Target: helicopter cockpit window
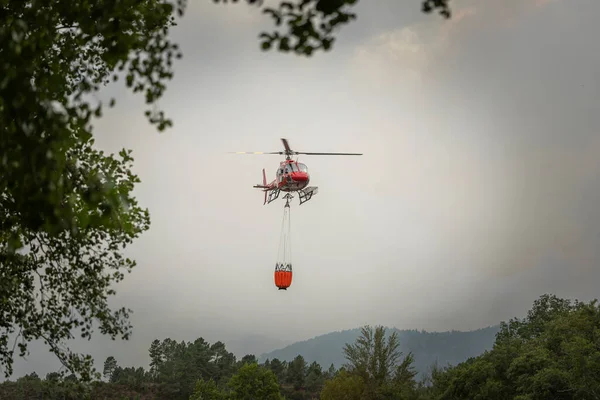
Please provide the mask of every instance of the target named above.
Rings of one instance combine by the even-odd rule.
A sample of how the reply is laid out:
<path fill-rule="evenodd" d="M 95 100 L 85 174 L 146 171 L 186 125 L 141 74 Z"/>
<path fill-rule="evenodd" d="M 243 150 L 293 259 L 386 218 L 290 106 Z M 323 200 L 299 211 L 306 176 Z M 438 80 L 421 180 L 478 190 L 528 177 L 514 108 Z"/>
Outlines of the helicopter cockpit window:
<path fill-rule="evenodd" d="M 292 168 L 289 163 L 288 165 L 287 163 L 285 170 L 288 173 L 292 172 Z"/>
<path fill-rule="evenodd" d="M 298 170 L 302 172 L 308 172 L 308 170 L 305 164 L 301 163 L 297 163 Z"/>
<path fill-rule="evenodd" d="M 296 163 L 292 163 L 291 165 L 290 163 L 292 170 L 292 171 L 296 172 L 298 171 L 298 167 L 297 167 Z"/>

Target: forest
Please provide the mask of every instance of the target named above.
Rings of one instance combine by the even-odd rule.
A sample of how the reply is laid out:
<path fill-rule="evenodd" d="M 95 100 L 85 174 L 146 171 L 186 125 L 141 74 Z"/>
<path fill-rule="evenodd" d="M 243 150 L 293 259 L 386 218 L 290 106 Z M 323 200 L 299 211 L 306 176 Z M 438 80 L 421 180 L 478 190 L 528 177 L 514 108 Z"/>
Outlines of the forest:
<path fill-rule="evenodd" d="M 273 358 L 260 363 L 254 355 L 247 355 L 238 360 L 221 342 L 209 343 L 202 338 L 189 342 L 177 342 L 170 339 L 154 340 L 149 346 L 150 368 L 119 366 L 113 356 L 104 361 L 103 379 L 87 382 L 80 381 L 73 375 L 56 372 L 41 378 L 34 373 L 0 385 L 0 398 L 9 400 L 32 399 L 140 399 L 232 400 L 241 399 L 321 399 L 326 400 L 349 399 L 445 400 L 456 399 L 517 399 L 521 400 L 554 399 L 600 399 L 600 307 L 596 300 L 586 302 L 561 298 L 547 293 L 535 301 L 525 317 L 501 322 L 492 349 L 455 365 L 431 365 L 428 372 L 418 380 L 414 364 L 414 353 L 401 353 L 398 333 L 381 326 L 364 326 L 355 341 L 347 343 L 342 350 L 346 361 L 340 368 L 307 362 L 301 353 L 289 362 Z"/>

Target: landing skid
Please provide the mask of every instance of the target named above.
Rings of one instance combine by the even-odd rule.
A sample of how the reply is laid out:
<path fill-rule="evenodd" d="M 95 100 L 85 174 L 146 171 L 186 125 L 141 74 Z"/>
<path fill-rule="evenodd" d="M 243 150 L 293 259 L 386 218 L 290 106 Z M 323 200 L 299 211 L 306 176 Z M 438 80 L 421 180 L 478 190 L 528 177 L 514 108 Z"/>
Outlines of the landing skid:
<path fill-rule="evenodd" d="M 280 189 L 273 189 L 268 193 L 267 204 L 268 204 L 275 200 L 279 197 L 280 191 Z"/>
<path fill-rule="evenodd" d="M 301 205 L 311 199 L 313 195 L 318 193 L 318 187 L 307 187 L 303 189 L 298 191 L 299 194 L 300 204 Z"/>

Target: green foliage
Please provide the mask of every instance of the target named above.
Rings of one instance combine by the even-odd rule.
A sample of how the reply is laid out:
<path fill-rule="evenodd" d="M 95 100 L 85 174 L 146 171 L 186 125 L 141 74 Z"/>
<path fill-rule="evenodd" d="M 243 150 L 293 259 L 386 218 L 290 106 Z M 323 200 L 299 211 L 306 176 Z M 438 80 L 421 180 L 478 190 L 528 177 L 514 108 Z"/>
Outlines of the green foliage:
<path fill-rule="evenodd" d="M 164 360 L 162 354 L 161 342 L 156 338 L 151 344 L 149 349 L 150 363 L 150 373 L 153 379 L 156 380 L 158 376 L 158 369 L 161 364 Z"/>
<path fill-rule="evenodd" d="M 274 373 L 277 378 L 278 382 L 283 382 L 285 379 L 287 367 L 287 363 L 283 362 L 276 358 L 274 358 L 274 359 L 270 361 L 267 367 Z"/>
<path fill-rule="evenodd" d="M 600 393 L 600 308 L 595 300 L 589 303 L 573 302 L 550 295 L 543 295 L 536 301 L 524 320 L 511 319 L 508 323 L 504 323 L 492 350 L 451 368 L 435 372 L 432 377 L 433 386 L 430 392 L 435 399 L 502 399 L 511 398 L 523 400 L 551 399 L 576 399 L 597 398 Z"/>
<path fill-rule="evenodd" d="M 189 399 L 192 400 L 226 400 L 226 395 L 222 390 L 218 388 L 216 383 L 212 378 L 207 381 L 201 378 L 197 382 L 193 393 Z"/>
<path fill-rule="evenodd" d="M 325 379 L 321 366 L 315 362 L 314 362 L 309 365 L 307 369 L 305 383 L 306 389 L 310 392 L 318 392 L 322 387 L 324 383 Z"/>
<path fill-rule="evenodd" d="M 141 367 L 124 367 L 117 366 L 113 372 L 111 376 L 110 383 L 115 383 L 121 385 L 125 385 L 130 388 L 134 390 L 139 391 L 143 390 L 149 380 L 146 371 Z"/>
<path fill-rule="evenodd" d="M 336 370 L 334 365 L 333 362 L 325 373 L 324 371 L 323 378 L 326 380 L 332 379 L 335 376 Z M 318 363 L 317 365 L 319 365 Z"/>
<path fill-rule="evenodd" d="M 256 356 L 252 354 L 248 354 L 244 356 L 243 356 L 241 360 L 240 361 L 240 366 L 247 364 L 257 363 L 258 362 Z"/>
<path fill-rule="evenodd" d="M 104 363 L 103 371 L 103 375 L 106 379 L 110 381 L 114 372 L 118 365 L 116 359 L 112 356 L 108 356 Z"/>
<path fill-rule="evenodd" d="M 361 329 L 361 336 L 352 344 L 347 344 L 344 348 L 344 353 L 348 361 L 346 367 L 350 373 L 361 377 L 368 388 L 369 392 L 373 393 L 390 378 L 392 371 L 401 355 L 398 349 L 399 345 L 398 337 L 395 331 L 388 338 L 387 344 L 385 341 L 385 328 L 382 326 L 377 326 L 374 331 L 371 326 L 366 326 Z"/>
<path fill-rule="evenodd" d="M 286 383 L 291 384 L 295 390 L 299 390 L 305 386 L 305 382 L 307 371 L 307 367 L 306 362 L 302 355 L 298 355 L 293 361 L 288 364 L 287 369 Z"/>
<path fill-rule="evenodd" d="M 345 371 L 342 371 L 332 379 L 326 382 L 323 389 L 320 394 L 320 400 L 359 400 L 363 399 L 363 394 L 365 390 L 365 385 L 364 381 L 360 376 L 351 374 Z"/>
<path fill-rule="evenodd" d="M 93 382 L 87 385 L 79 383 L 74 374 L 66 377 L 58 373 L 48 374 L 46 380 L 41 380 L 34 374 L 23 377 L 17 382 L 7 382 L 0 385 L 0 398 L 14 398 L 6 394 L 14 394 L 16 383 L 31 398 L 63 399 L 63 395 L 68 399 L 81 399 L 88 395 L 90 399 L 130 399 L 134 398 L 145 399 L 166 398 L 174 400 L 216 399 L 223 400 L 242 398 L 246 389 L 258 396 L 265 396 L 279 399 L 284 392 L 287 399 L 311 399 L 317 397 L 325 382 L 321 366 L 314 362 L 307 368 L 302 358 L 298 356 L 291 373 L 288 364 L 275 359 L 261 365 L 255 362 L 249 363 L 238 362 L 233 354 L 227 351 L 223 342 L 218 342 L 211 344 L 200 338 L 192 342 L 177 342 L 168 338 L 161 341 L 157 339 L 150 344 L 151 365 L 149 370 L 136 366 L 120 367 L 112 356 L 105 360 L 105 372 L 109 378 L 109 382 Z M 285 381 L 288 376 L 306 383 L 297 390 Z M 333 366 L 328 370 L 333 378 L 336 372 Z M 253 360 L 255 356 L 249 355 L 242 358 L 248 360 Z M 275 371 L 283 378 L 279 380 Z M 71 392 L 76 393 L 69 398 Z"/>
<path fill-rule="evenodd" d="M 383 327 L 363 327 L 361 336 L 346 346 L 347 366 L 336 372 L 333 365 L 325 372 L 316 361 L 308 365 L 301 354 L 288 363 L 275 359 L 268 360 L 262 365 L 255 362 L 240 364 L 221 342 L 210 344 L 201 338 L 189 343 L 166 339 L 162 341 L 154 340 L 150 346 L 153 374 L 141 368 L 115 366 L 110 383 L 96 382 L 87 386 L 77 382 L 74 376 L 61 379 L 59 374 L 49 374 L 44 381 L 33 373 L 13 382 L 0 383 L 0 398 L 94 399 L 121 398 L 151 399 L 155 398 L 232 400 L 239 399 L 307 399 L 320 398 L 324 400 L 348 399 L 431 400 L 487 399 L 492 400 L 510 399 L 527 400 L 557 399 L 562 400 L 595 399 L 600 391 L 600 306 L 596 300 L 586 303 L 545 295 L 537 299 L 525 319 L 513 319 L 503 324 L 492 349 L 455 366 L 440 367 L 433 365 L 427 381 L 417 382 L 412 352 L 402 358 L 398 339 L 393 332 L 387 335 Z M 116 364 L 109 356 L 105 364 L 110 367 Z M 254 361 L 254 356 L 248 355 L 244 359 Z"/>
<path fill-rule="evenodd" d="M 344 25 L 349 23 L 357 18 L 356 14 L 350 10 L 358 4 L 358 0 L 297 0 L 295 1 L 280 1 L 277 7 L 264 7 L 263 12 L 271 17 L 276 27 L 285 26 L 287 30 L 276 30 L 270 33 L 264 32 L 260 33 L 261 43 L 261 48 L 266 51 L 273 49 L 284 53 L 291 52 L 298 55 L 311 56 L 317 51 L 328 51 L 332 49 L 335 40 L 334 31 Z M 450 18 L 450 11 L 447 0 L 422 0 L 422 12 L 429 13 L 437 9 L 446 18 Z M 259 0 L 246 0 L 248 4 L 263 4 Z M 227 0 L 213 0 L 217 3 L 221 1 L 227 3 Z M 234 4 L 239 0 L 231 0 Z"/>
<path fill-rule="evenodd" d="M 393 376 L 391 378 L 384 381 L 377 390 L 377 397 L 391 400 L 396 399 L 400 400 L 411 399 L 419 399 L 419 391 L 417 387 L 417 383 L 415 379 L 416 373 L 413 366 L 414 358 L 410 352 L 395 369 Z"/>
<path fill-rule="evenodd" d="M 386 339 L 386 330 L 382 325 L 374 328 L 366 326 L 361 329 L 361 334 L 353 344 L 345 344 L 344 353 L 348 361 L 345 367 L 349 374 L 360 378 L 363 390 L 362 396 L 371 399 L 381 399 L 406 398 L 415 395 L 415 383 L 414 378 L 416 374 L 412 365 L 414 361 L 414 356 L 410 353 L 400 362 L 403 353 L 399 349 L 400 345 L 397 332 L 393 331 Z M 353 391 L 357 386 L 356 381 L 350 381 Z"/>
<path fill-rule="evenodd" d="M 123 249 L 149 227 L 149 212 L 140 208 L 131 194 L 139 178 L 130 172 L 132 160 L 130 152 L 123 150 L 117 159 L 93 148 L 92 119 L 102 115 L 102 104 L 91 105 L 90 99 L 105 85 L 125 72 L 127 85 L 135 92 L 144 91 L 147 104 L 153 105 L 164 92 L 164 82 L 172 77 L 171 65 L 178 47 L 167 39 L 176 5 L 158 0 L 90 1 L 85 0 L 51 1 L 3 1 L 0 7 L 0 167 L 2 174 L 0 183 L 0 361 L 6 376 L 11 375 L 15 344 L 19 346 L 19 356 L 25 356 L 30 340 L 42 339 L 69 370 L 88 381 L 96 376 L 91 357 L 72 353 L 65 344 L 79 330 L 80 337 L 90 339 L 96 322 L 101 334 L 128 339 L 130 332 L 127 309 L 112 311 L 107 304 L 108 297 L 116 293 L 111 287 L 135 266 L 135 262 L 122 256 Z M 148 118 L 162 130 L 171 124 L 161 112 L 148 110 Z M 177 11 L 182 15 L 184 2 L 179 0 Z"/>
<path fill-rule="evenodd" d="M 60 381 L 61 377 L 61 374 L 56 372 L 52 372 L 47 374 L 45 380 L 48 381 L 52 382 L 56 382 Z"/>
<path fill-rule="evenodd" d="M 81 191 L 71 194 L 68 199 L 71 209 L 78 213 L 72 230 L 51 235 L 46 232 L 30 230 L 25 226 L 19 226 L 18 216 L 5 213 L 4 217 L 15 221 L 11 230 L 27 250 L 19 253 L 12 252 L 5 243 L 0 244 L 1 276 L 0 297 L 4 300 L 0 309 L 3 332 L 0 338 L 0 356 L 8 376 L 12 370 L 12 352 L 8 348 L 8 336 L 18 330 L 21 340 L 19 344 L 21 355 L 26 354 L 27 342 L 33 339 L 43 339 L 68 368 L 81 374 L 85 379 L 90 377 L 91 358 L 74 355 L 60 347 L 61 342 L 73 337 L 72 331 L 79 328 L 83 338 L 91 338 L 93 320 L 98 320 L 102 334 L 127 338 L 129 333 L 127 319 L 129 310 L 122 309 L 112 312 L 107 305 L 107 298 L 114 293 L 110 285 L 123 279 L 123 270 L 129 271 L 135 266 L 135 262 L 122 256 L 120 251 L 149 226 L 148 212 L 139 208 L 130 193 L 137 178 L 129 169 L 132 160 L 126 152 L 121 154 L 122 160 L 104 156 L 91 148 L 90 141 L 82 147 L 69 152 L 69 160 L 79 160 L 79 165 L 66 177 L 82 182 Z M 102 180 L 109 189 L 109 196 L 119 196 L 119 203 L 89 210 L 85 198 L 90 192 L 85 181 L 102 175 Z"/>
<path fill-rule="evenodd" d="M 0 297 L 2 301 L 0 308 L 0 360 L 8 377 L 12 372 L 13 353 L 8 338 L 16 333 L 20 339 L 18 343 L 21 357 L 27 353 L 27 342 L 36 339 L 42 339 L 70 371 L 78 372 L 86 381 L 93 376 L 92 357 L 74 354 L 62 346 L 63 342 L 74 337 L 73 332 L 79 328 L 81 338 L 90 338 L 95 320 L 102 334 L 127 339 L 130 333 L 128 318 L 130 310 L 122 308 L 113 312 L 108 305 L 108 297 L 116 293 L 110 286 L 124 278 L 124 271 L 129 272 L 135 265 L 134 261 L 122 256 L 122 250 L 150 226 L 148 211 L 140 208 L 131 193 L 138 178 L 130 172 L 132 159 L 127 152 L 122 152 L 120 160 L 92 149 L 90 141 L 68 152 L 68 159 L 74 163 L 71 171 L 64 179 L 78 182 L 79 188 L 65 199 L 65 207 L 77 212 L 70 230 L 51 234 L 20 225 L 19 216 L 8 209 L 0 217 L 12 221 L 10 230 L 25 248 L 19 252 L 10 251 L 7 242 L 0 243 Z M 118 203 L 105 203 L 100 207 L 90 208 L 85 197 L 93 196 L 89 184 L 96 178 L 101 182 L 109 198 L 119 198 Z M 7 225 L 2 223 L 1 234 Z"/>
<path fill-rule="evenodd" d="M 222 342 L 217 342 L 211 345 L 202 338 L 198 338 L 193 342 L 176 342 L 168 338 L 161 342 L 157 340 L 153 341 L 149 350 L 151 361 L 151 369 L 148 375 L 148 380 L 160 383 L 164 386 L 165 393 L 168 393 L 170 398 L 177 399 L 188 399 L 196 388 L 198 379 L 212 380 L 220 387 L 224 387 L 236 369 L 236 357 L 228 351 Z"/>
<path fill-rule="evenodd" d="M 89 398 L 90 393 L 90 389 L 81 383 L 69 381 L 51 380 L 43 380 L 29 375 L 18 379 L 16 382 L 3 382 L 0 386 L 0 398 L 14 400 L 39 399 L 81 400 Z"/>
<path fill-rule="evenodd" d="M 167 39 L 169 28 L 174 25 L 174 5 L 160 0 L 87 1 L 81 0 L 58 1 L 4 1 L 0 9 L 0 38 L 2 57 L 0 63 L 0 115 L 0 165 L 3 175 L 0 185 L 0 209 L 6 209 L 8 216 L 4 218 L 2 229 L 18 247 L 20 237 L 12 228 L 44 232 L 51 235 L 88 225 L 81 221 L 82 211 L 119 203 L 119 194 L 110 190 L 111 183 L 97 174 L 80 177 L 78 164 L 86 161 L 73 156 L 70 151 L 85 150 L 83 145 L 91 141 L 91 118 L 101 116 L 103 104 L 91 105 L 89 98 L 112 80 L 117 80 L 122 70 L 126 75 L 126 84 L 135 92 L 144 91 L 147 104 L 154 104 L 166 90 L 164 82 L 172 77 L 172 59 L 180 56 L 177 46 Z M 172 124 L 161 113 L 147 110 L 148 119 L 161 130 Z M 77 202 L 69 201 L 86 184 L 89 193 Z M 184 2 L 180 0 L 178 11 L 182 14 Z"/>
<path fill-rule="evenodd" d="M 271 371 L 255 363 L 251 364 L 244 364 L 238 371 L 229 381 L 228 386 L 230 390 L 229 395 L 229 400 L 251 400 L 255 399 L 274 400 L 282 399 L 279 386 L 275 374 Z"/>

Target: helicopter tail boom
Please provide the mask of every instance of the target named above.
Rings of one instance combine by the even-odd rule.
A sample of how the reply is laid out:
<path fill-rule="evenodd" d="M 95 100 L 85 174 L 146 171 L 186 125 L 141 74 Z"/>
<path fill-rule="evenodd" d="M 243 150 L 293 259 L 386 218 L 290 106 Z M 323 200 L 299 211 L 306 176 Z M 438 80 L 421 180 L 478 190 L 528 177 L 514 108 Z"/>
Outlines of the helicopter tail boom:
<path fill-rule="evenodd" d="M 271 185 L 267 184 L 266 175 L 265 169 L 263 168 L 262 172 L 263 176 L 263 180 L 262 185 L 260 184 L 254 185 L 253 188 L 256 188 L 263 189 L 264 193 L 264 201 L 263 205 L 266 204 L 267 200 L 268 192 L 274 189 L 275 188 Z"/>
<path fill-rule="evenodd" d="M 263 181 L 263 185 L 265 186 L 267 185 L 266 174 L 265 168 L 262 169 Z M 265 189 L 264 194 L 264 201 L 263 205 L 265 205 L 267 201 L 267 192 Z"/>

